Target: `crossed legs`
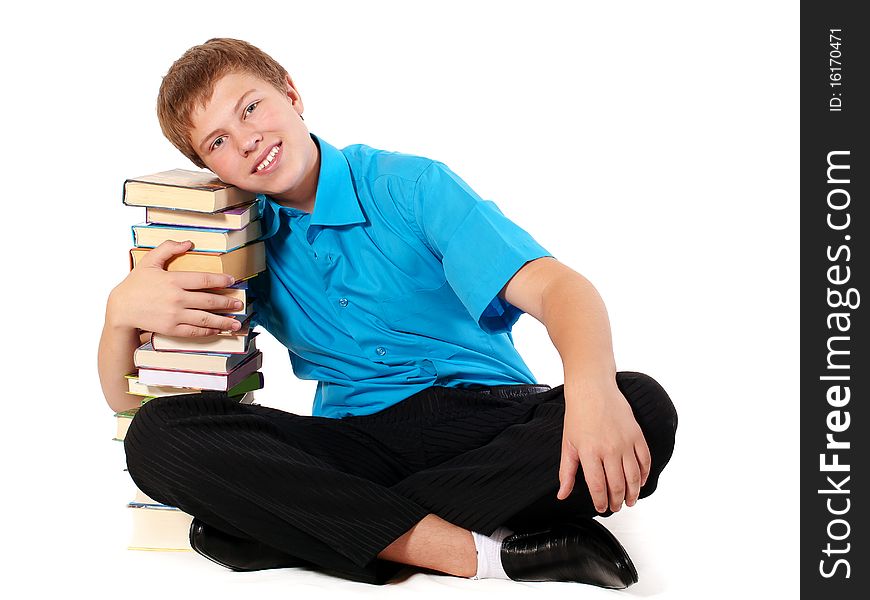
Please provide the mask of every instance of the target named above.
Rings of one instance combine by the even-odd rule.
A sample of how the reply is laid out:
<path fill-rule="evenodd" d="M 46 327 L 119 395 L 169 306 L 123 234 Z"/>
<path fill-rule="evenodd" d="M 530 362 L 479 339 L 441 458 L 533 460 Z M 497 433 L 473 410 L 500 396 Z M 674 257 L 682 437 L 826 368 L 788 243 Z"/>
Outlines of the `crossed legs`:
<path fill-rule="evenodd" d="M 237 405 L 219 396 L 164 398 L 145 405 L 132 424 L 126 443 L 129 471 L 135 482 L 153 498 L 178 507 L 229 534 L 256 539 L 311 564 L 343 572 L 378 573 L 370 582 L 383 583 L 383 562 L 407 564 L 464 577 L 475 575 L 476 561 L 471 529 L 488 536 L 501 523 L 517 531 L 563 516 L 595 515 L 588 493 L 578 488 L 566 501 L 556 500 L 564 398 L 559 387 L 528 407 L 519 402 L 505 408 L 520 421 L 503 428 L 480 446 L 430 465 L 433 426 L 421 448 L 398 453 L 379 441 L 377 434 L 341 421 L 292 415 L 264 407 Z M 666 394 L 653 379 L 637 373 L 619 373 L 617 380 L 633 409 L 653 454 L 653 471 L 640 497 L 651 494 L 673 448 L 676 413 Z M 476 474 L 468 484 L 467 473 Z"/>

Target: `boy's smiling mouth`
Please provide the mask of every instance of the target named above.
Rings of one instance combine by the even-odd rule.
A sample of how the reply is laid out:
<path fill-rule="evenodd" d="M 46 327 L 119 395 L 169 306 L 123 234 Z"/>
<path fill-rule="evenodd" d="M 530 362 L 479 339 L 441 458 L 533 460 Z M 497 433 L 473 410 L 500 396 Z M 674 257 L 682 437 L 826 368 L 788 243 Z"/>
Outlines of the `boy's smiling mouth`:
<path fill-rule="evenodd" d="M 265 154 L 260 157 L 260 161 L 251 172 L 253 174 L 258 174 L 270 171 L 276 163 L 281 149 L 281 142 L 275 145 Z"/>

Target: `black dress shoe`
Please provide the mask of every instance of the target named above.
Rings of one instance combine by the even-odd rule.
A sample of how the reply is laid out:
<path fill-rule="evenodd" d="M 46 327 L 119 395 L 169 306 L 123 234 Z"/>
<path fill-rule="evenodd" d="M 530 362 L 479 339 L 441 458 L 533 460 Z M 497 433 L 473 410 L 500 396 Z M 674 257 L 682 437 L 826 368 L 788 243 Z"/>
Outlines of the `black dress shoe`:
<path fill-rule="evenodd" d="M 224 567 L 237 571 L 249 571 L 304 566 L 310 566 L 308 563 L 257 541 L 238 537 L 227 534 L 204 523 L 195 517 L 191 524 L 189 537 L 191 548 L 201 555 Z"/>
<path fill-rule="evenodd" d="M 638 581 L 637 571 L 625 550 L 612 534 L 598 522 L 590 518 L 568 523 L 561 523 L 546 529 L 527 533 L 516 533 L 504 539 L 501 551 L 502 567 L 511 579 L 519 581 L 574 581 L 614 589 L 622 589 Z"/>

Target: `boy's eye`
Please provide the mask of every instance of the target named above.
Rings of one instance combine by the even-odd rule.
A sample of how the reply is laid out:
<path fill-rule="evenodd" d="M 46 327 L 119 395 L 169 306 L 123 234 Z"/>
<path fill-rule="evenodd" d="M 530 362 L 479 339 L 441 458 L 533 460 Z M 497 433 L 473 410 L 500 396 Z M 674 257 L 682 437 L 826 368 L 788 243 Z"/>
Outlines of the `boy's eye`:
<path fill-rule="evenodd" d="M 255 102 L 254 102 L 247 106 L 245 110 L 245 114 L 246 116 L 251 114 L 256 108 L 259 102 L 259 101 Z"/>
<path fill-rule="evenodd" d="M 223 137 L 218 137 L 220 138 L 215 139 L 213 143 L 212 144 L 211 149 L 214 150 L 218 148 L 222 145 L 223 141 Z"/>

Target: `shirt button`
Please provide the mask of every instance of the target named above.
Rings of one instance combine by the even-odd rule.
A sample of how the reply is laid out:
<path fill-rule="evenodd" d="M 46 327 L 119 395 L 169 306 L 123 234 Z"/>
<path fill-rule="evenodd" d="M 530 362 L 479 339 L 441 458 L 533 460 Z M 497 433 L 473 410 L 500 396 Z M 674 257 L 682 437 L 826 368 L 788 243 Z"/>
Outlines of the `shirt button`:
<path fill-rule="evenodd" d="M 376 349 L 376 353 L 380 356 L 384 356 L 386 354 L 386 350 L 384 347 L 380 346 L 379 345 Z"/>
<path fill-rule="evenodd" d="M 347 298 L 341 298 L 339 301 L 340 306 L 342 307 L 346 307 L 348 306 L 348 302 Z"/>

